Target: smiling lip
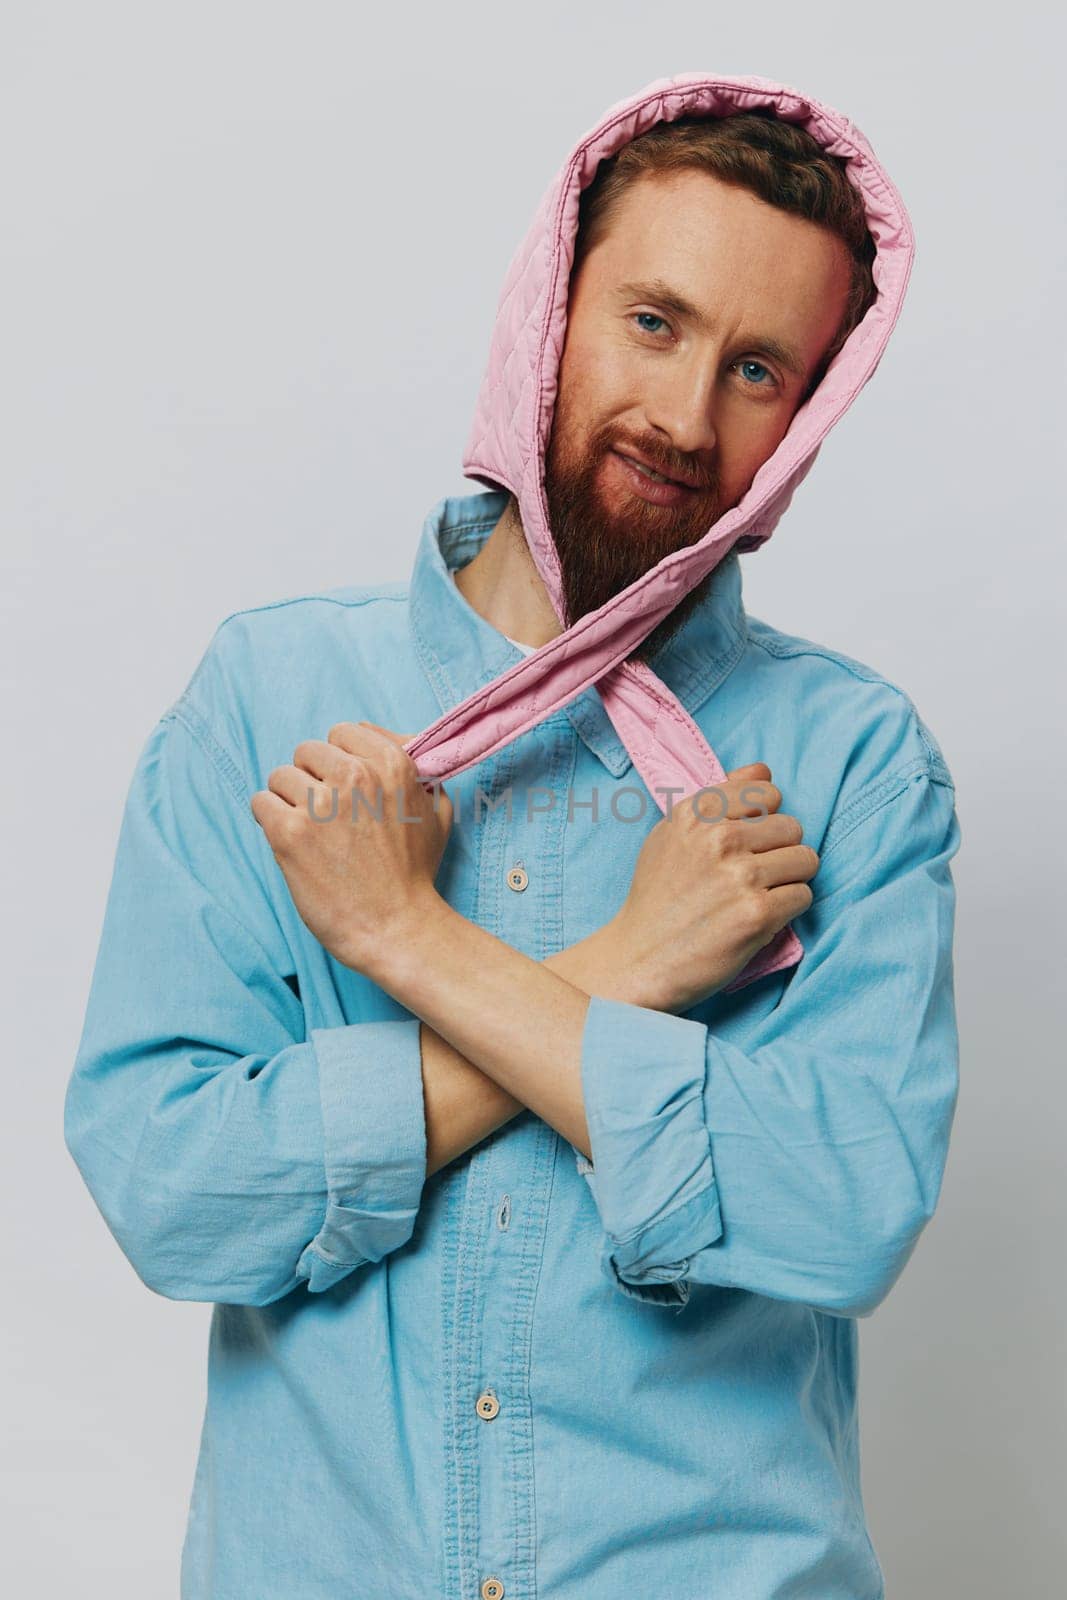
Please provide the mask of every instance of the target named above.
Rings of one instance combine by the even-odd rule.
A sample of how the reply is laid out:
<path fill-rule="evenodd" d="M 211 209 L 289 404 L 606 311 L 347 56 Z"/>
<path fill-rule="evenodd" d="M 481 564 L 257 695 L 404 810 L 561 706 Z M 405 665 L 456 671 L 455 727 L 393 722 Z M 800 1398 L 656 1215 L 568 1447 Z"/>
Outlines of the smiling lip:
<path fill-rule="evenodd" d="M 662 508 L 677 509 L 686 505 L 690 496 L 697 492 L 692 488 L 674 481 L 665 481 L 651 477 L 639 467 L 635 460 L 614 449 L 609 453 L 618 464 L 617 471 L 621 473 L 631 492 L 639 496 L 642 501 Z"/>
<path fill-rule="evenodd" d="M 636 463 L 652 472 L 660 472 L 663 477 L 667 478 L 667 482 L 677 487 L 689 489 L 696 489 L 696 485 L 686 480 L 668 476 L 650 462 L 632 452 L 617 451 L 615 452 L 625 459 Z"/>

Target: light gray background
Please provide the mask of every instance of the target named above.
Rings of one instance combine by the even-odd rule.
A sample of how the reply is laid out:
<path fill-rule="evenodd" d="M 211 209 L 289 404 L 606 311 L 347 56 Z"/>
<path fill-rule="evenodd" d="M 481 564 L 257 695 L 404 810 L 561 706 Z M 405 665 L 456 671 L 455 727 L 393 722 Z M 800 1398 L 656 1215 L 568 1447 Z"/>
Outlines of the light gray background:
<path fill-rule="evenodd" d="M 124 793 L 140 746 L 229 611 L 320 587 L 407 577 L 424 516 L 441 495 L 476 491 L 459 469 L 502 276 L 545 186 L 574 141 L 613 103 L 660 75 L 693 70 L 760 73 L 816 94 L 856 120 L 901 188 L 917 230 L 918 260 L 901 320 L 877 375 L 831 438 L 768 547 L 741 560 L 750 612 L 869 662 L 908 691 L 940 741 L 956 780 L 964 846 L 956 861 L 962 1088 L 941 1207 L 889 1301 L 861 1325 L 864 1498 L 892 1600 L 1049 1596 L 1064 1568 L 1063 1016 L 1051 997 L 1062 932 L 1062 520 L 1049 463 L 1064 431 L 1062 127 L 1050 7 L 1000 9 L 993 33 L 961 8 L 674 4 L 399 6 L 141 3 L 8 4 L 0 20 L 3 636 L 6 696 L 3 1198 L 6 1461 L 0 1562 L 24 1593 L 71 1592 L 124 1600 L 173 1594 L 203 1403 L 208 1306 L 170 1302 L 144 1288 L 108 1233 L 64 1148 L 60 1120 L 103 912 Z"/>

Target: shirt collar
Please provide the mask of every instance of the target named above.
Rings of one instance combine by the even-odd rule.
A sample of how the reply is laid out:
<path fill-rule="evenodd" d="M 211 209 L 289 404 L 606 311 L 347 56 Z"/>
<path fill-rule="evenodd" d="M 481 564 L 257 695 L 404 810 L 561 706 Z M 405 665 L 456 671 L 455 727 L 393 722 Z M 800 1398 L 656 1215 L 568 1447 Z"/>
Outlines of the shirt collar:
<path fill-rule="evenodd" d="M 417 655 L 444 713 L 522 659 L 522 653 L 468 604 L 450 574 L 473 559 L 503 514 L 508 498 L 507 491 L 491 491 L 442 499 L 426 517 L 409 587 L 410 618 Z M 692 716 L 743 655 L 747 639 L 739 557 L 735 549 L 717 566 L 709 593 L 648 663 Z M 623 775 L 633 762 L 592 684 L 562 710 L 589 749 L 615 777 Z"/>

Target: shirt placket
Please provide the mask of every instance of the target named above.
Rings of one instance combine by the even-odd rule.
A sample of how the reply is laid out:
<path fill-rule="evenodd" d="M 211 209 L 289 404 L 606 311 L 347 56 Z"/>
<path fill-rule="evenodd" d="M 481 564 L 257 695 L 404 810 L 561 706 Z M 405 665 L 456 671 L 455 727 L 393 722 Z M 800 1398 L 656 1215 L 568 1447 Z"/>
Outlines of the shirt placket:
<path fill-rule="evenodd" d="M 448 1600 L 536 1600 L 536 1518 L 530 1373 L 534 1307 L 549 1215 L 554 1169 L 562 1141 L 553 1128 L 524 1110 L 456 1163 L 443 1284 L 444 1302 L 447 1450 L 445 1557 Z M 576 736 L 567 720 L 554 717 L 478 768 L 479 785 L 491 802 L 477 823 L 470 814 L 460 822 L 471 829 L 476 845 L 466 853 L 478 872 L 476 921 L 506 942 L 540 960 L 562 944 L 562 869 L 567 787 L 574 767 Z M 551 810 L 542 811 L 546 790 L 555 797 Z"/>

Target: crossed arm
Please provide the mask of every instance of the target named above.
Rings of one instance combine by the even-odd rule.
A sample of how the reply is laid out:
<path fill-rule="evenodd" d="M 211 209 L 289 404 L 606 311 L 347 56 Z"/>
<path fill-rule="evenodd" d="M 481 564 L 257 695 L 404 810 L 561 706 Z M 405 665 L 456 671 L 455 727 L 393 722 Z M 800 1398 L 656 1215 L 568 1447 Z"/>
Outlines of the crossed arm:
<path fill-rule="evenodd" d="M 431 802 L 397 736 L 370 724 L 341 724 L 331 731 L 331 742 L 305 741 L 294 754 L 294 765 L 276 769 L 252 804 L 305 922 L 340 961 L 361 972 L 422 1021 L 419 1031 L 427 1148 L 427 1177 L 528 1107 L 589 1157 L 590 1147 L 581 1086 L 581 1042 L 590 992 L 626 999 L 626 960 L 610 926 L 539 963 L 457 913 L 432 886 L 451 824 L 451 804 L 443 792 Z M 369 794 L 379 786 L 386 799 L 379 818 L 351 806 L 352 754 L 360 757 Z M 321 826 L 310 819 L 313 811 L 326 815 L 329 806 L 305 803 L 332 783 L 342 794 L 338 820 Z M 400 824 L 399 817 L 420 819 L 415 826 Z"/>
<path fill-rule="evenodd" d="M 300 1285 L 319 1293 L 410 1239 L 427 1176 L 527 1106 L 574 1145 L 601 1220 L 604 1275 L 626 1295 L 681 1307 L 690 1283 L 717 1284 L 807 1303 L 839 1315 L 864 1315 L 887 1294 L 937 1201 L 957 1083 L 951 956 L 953 888 L 947 866 L 960 841 L 948 775 L 905 707 L 860 789 L 853 786 L 822 848 L 819 895 L 805 924 L 805 959 L 777 1005 L 752 1020 L 741 1040 L 679 1014 L 719 987 L 796 911 L 811 865 L 795 842 L 797 822 L 778 814 L 726 829 L 657 824 L 643 841 L 624 907 L 591 937 L 539 964 L 457 915 L 433 889 L 439 844 L 432 829 L 308 829 L 301 820 L 308 772 L 281 768 L 252 804 L 271 811 L 270 840 L 298 913 L 326 951 L 370 980 L 353 1024 L 326 984 L 312 1031 L 293 974 L 290 936 L 235 766 L 221 762 L 189 695 L 149 735 L 130 786 L 84 1025 L 64 1107 L 65 1139 L 110 1229 L 147 1286 L 171 1298 L 267 1305 Z M 293 782 L 293 804 L 275 790 Z"/>
<path fill-rule="evenodd" d="M 581 1074 L 583 1032 L 591 994 L 659 1008 L 671 991 L 639 957 L 639 946 L 668 944 L 667 922 L 686 933 L 686 902 L 670 885 L 671 878 L 711 878 L 695 869 L 701 856 L 687 847 L 685 824 L 704 853 L 711 842 L 704 825 L 683 814 L 669 841 L 660 834 L 642 871 L 646 886 L 640 914 L 614 919 L 584 941 L 538 963 L 457 913 L 433 886 L 452 818 L 447 794 L 430 801 L 398 736 L 369 722 L 332 728 L 329 741 L 308 740 L 296 748 L 293 764 L 276 769 L 252 804 L 304 920 L 340 961 L 360 971 L 419 1018 L 427 1139 L 427 1176 L 527 1107 L 591 1159 Z M 707 962 L 700 961 L 696 938 L 684 941 L 698 963 L 691 981 L 709 993 L 792 916 L 812 901 L 804 879 L 812 876 L 819 858 L 800 842 L 801 828 L 793 817 L 764 817 L 714 875 L 717 920 L 706 912 L 706 886 L 687 910 L 711 931 Z M 760 783 L 747 810 L 763 811 L 774 786 Z M 314 816 L 330 814 L 329 788 L 341 796 L 334 821 L 319 825 Z M 732 817 L 740 810 L 739 781 L 725 785 Z M 760 764 L 748 769 L 756 783 L 770 770 Z M 369 795 L 367 808 L 351 803 Z"/>
<path fill-rule="evenodd" d="M 537 964 L 459 918 L 464 927 L 435 925 L 427 931 L 429 965 L 385 981 L 384 986 L 423 1020 L 420 1035 L 427 1142 L 427 1177 L 529 1107 L 589 1157 L 590 1146 L 580 1081 L 580 1042 L 590 993 L 626 1000 L 626 974 L 614 967 L 605 930 Z M 536 1029 L 527 1019 L 536 1014 Z"/>

